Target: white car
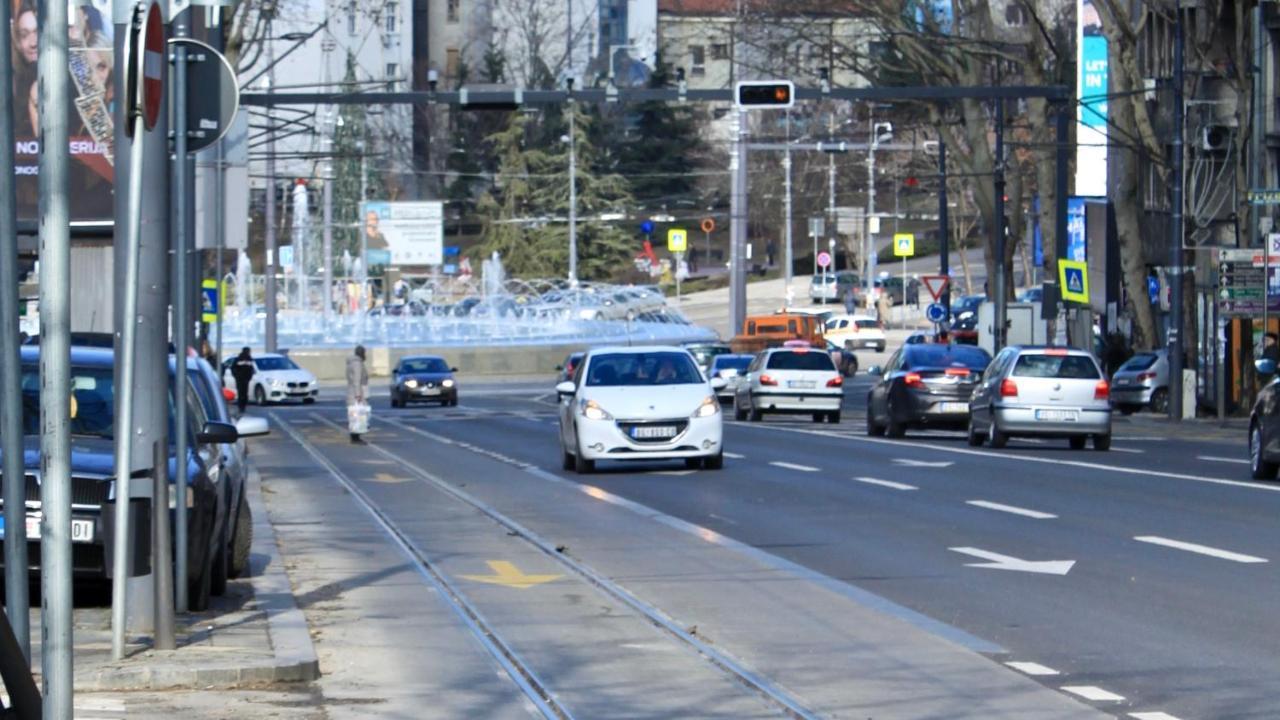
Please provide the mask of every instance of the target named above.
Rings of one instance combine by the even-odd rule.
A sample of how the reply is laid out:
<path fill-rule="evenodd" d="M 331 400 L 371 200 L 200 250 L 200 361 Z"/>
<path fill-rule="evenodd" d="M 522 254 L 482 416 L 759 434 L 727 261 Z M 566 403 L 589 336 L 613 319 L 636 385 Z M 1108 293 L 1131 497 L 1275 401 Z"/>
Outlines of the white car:
<path fill-rule="evenodd" d="M 249 398 L 258 405 L 265 405 L 269 402 L 281 402 L 287 400 L 300 400 L 306 404 L 314 403 L 319 393 L 319 385 L 315 376 L 310 372 L 300 367 L 286 356 L 277 354 L 254 355 L 255 372 L 249 383 Z M 236 388 L 235 379 L 231 372 L 235 357 L 225 359 L 222 365 L 224 387 Z"/>
<path fill-rule="evenodd" d="M 576 368 L 572 379 L 556 386 L 560 399 L 560 436 L 564 468 L 583 473 L 593 472 L 596 461 L 683 459 L 688 468 L 720 469 L 723 465 L 722 416 L 716 391 L 725 384 L 723 379 L 706 380 L 689 352 L 679 347 L 609 347 L 590 350 Z"/>
<path fill-rule="evenodd" d="M 759 422 L 765 413 L 811 414 L 814 422 L 839 423 L 843 396 L 843 379 L 828 352 L 804 347 L 771 348 L 758 354 L 748 369 L 746 380 L 738 386 L 734 401 L 735 419 Z"/>
<path fill-rule="evenodd" d="M 882 353 L 886 346 L 887 339 L 881 322 L 874 317 L 863 315 L 839 315 L 828 318 L 824 327 L 824 337 L 836 343 L 839 347 L 870 348 Z"/>

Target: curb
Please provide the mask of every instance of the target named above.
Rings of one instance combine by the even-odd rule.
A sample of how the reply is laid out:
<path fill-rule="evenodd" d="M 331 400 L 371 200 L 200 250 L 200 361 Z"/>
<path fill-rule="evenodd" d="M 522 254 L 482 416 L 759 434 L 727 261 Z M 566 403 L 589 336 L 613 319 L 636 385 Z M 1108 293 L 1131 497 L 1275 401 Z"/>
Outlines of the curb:
<path fill-rule="evenodd" d="M 253 518 L 252 566 L 250 575 L 254 598 L 267 619 L 268 635 L 275 655 L 271 661 L 243 664 L 216 664 L 188 667 L 153 664 L 142 666 L 114 666 L 75 676 L 76 691 L 156 690 L 182 688 L 225 688 L 286 682 L 308 682 L 321 677 L 318 661 L 305 616 L 296 603 L 289 580 L 284 570 L 277 539 L 261 495 L 261 480 L 257 469 L 251 467 L 245 490 Z"/>

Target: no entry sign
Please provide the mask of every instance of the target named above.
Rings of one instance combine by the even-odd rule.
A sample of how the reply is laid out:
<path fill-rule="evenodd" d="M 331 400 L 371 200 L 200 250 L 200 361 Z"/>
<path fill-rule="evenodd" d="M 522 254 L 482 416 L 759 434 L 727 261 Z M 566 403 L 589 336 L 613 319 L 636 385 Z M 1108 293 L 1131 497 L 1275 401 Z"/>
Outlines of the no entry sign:
<path fill-rule="evenodd" d="M 163 19 L 158 4 L 153 2 L 136 7 L 133 24 L 126 40 L 125 60 L 128 122 L 126 130 L 130 138 L 136 134 L 136 120 L 141 118 L 143 129 L 150 131 L 156 126 L 163 104 L 163 91 L 166 61 Z"/>

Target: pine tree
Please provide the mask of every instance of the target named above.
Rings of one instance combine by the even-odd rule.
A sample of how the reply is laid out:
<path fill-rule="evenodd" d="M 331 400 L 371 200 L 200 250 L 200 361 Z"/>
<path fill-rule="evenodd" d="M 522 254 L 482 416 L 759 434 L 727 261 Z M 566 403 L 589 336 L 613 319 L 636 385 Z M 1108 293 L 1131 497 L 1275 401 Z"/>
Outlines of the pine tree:
<path fill-rule="evenodd" d="M 633 111 L 621 117 L 623 135 L 628 139 L 618 149 L 616 171 L 627 178 L 633 195 L 640 207 L 651 209 L 677 205 L 681 200 L 697 199 L 698 193 L 697 176 L 693 174 L 705 149 L 699 130 L 699 122 L 692 105 L 657 101 L 640 103 Z M 670 68 L 659 56 L 649 84 L 650 88 L 664 88 L 671 82 Z"/>

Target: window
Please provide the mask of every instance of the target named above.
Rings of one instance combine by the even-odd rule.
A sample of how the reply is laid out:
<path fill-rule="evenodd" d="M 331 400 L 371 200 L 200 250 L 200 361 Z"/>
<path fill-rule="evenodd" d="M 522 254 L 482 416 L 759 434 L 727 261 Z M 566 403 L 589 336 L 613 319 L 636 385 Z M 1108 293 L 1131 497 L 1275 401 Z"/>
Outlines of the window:
<path fill-rule="evenodd" d="M 357 33 L 356 20 L 356 6 L 354 2 L 350 2 L 347 7 L 347 17 L 348 31 L 349 35 L 354 35 Z"/>
<path fill-rule="evenodd" d="M 648 352 L 644 353 L 628 353 L 606 354 L 593 357 L 587 372 L 587 386 L 594 387 L 639 386 L 681 384 L 700 384 L 704 379 L 688 354 L 683 352 Z"/>
<path fill-rule="evenodd" d="M 445 70 L 446 78 L 453 80 L 458 77 L 460 70 L 460 54 L 458 48 L 448 48 L 446 51 L 446 68 Z"/>
<path fill-rule="evenodd" d="M 1027 25 L 1028 18 L 1026 8 L 1019 2 L 1012 2 L 1007 5 L 1005 11 L 1005 16 L 1006 24 L 1012 27 L 1021 27 Z"/>
<path fill-rule="evenodd" d="M 447 22 L 455 23 L 459 21 L 461 0 L 447 0 Z"/>
<path fill-rule="evenodd" d="M 714 60 L 729 60 L 729 48 L 728 44 L 722 43 L 711 44 L 711 58 Z"/>
<path fill-rule="evenodd" d="M 386 72 L 386 84 L 388 90 L 394 90 L 396 82 L 398 78 L 399 71 L 397 63 L 387 63 L 385 68 Z"/>
<path fill-rule="evenodd" d="M 1020 356 L 1016 362 L 1012 375 L 1018 377 L 1074 379 L 1096 379 L 1101 376 L 1092 358 L 1078 355 L 1029 354 Z"/>
<path fill-rule="evenodd" d="M 691 45 L 689 48 L 690 58 L 691 74 L 695 76 L 701 76 L 705 75 L 705 47 L 701 45 Z"/>
<path fill-rule="evenodd" d="M 385 25 L 387 33 L 395 33 L 397 30 L 397 3 L 393 2 L 388 2 L 385 6 L 386 10 Z"/>
<path fill-rule="evenodd" d="M 787 351 L 774 353 L 769 356 L 767 367 L 772 370 L 786 370 L 835 371 L 834 365 L 829 353 L 818 351 Z"/>

